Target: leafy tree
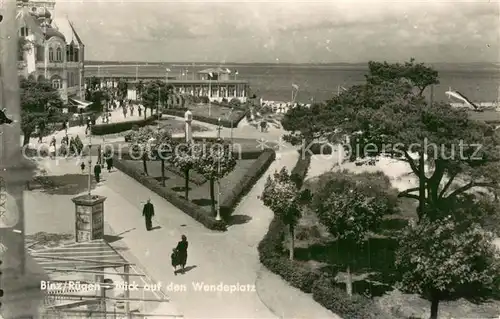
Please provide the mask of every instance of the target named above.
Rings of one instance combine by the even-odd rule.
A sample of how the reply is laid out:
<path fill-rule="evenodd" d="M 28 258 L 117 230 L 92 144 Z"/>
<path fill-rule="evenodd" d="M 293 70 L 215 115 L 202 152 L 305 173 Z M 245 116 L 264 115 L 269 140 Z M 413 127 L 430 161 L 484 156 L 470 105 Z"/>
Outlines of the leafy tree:
<path fill-rule="evenodd" d="M 498 186 L 500 169 L 497 148 L 500 144 L 499 135 L 488 125 L 469 119 L 467 111 L 455 109 L 446 103 L 428 103 L 423 96 L 426 86 L 438 82 L 437 71 L 412 61 L 404 64 L 370 63 L 370 70 L 365 84 L 354 86 L 328 101 L 323 107 L 317 108 L 311 107 L 312 111 L 293 109 L 284 119 L 294 122 L 293 131 L 290 136 L 308 137 L 316 135 L 338 143 L 341 136 L 346 135 L 350 137 L 348 148 L 351 161 L 358 158 L 379 156 L 385 154 L 407 163 L 419 182 L 419 187 L 411 188 L 401 192 L 400 196 L 419 200 L 419 216 L 441 212 L 431 207 L 446 207 L 452 201 L 470 191 L 486 188 L 493 192 Z M 428 216 L 435 219 L 440 216 Z M 426 164 L 431 169 L 425 170 Z"/>
<path fill-rule="evenodd" d="M 21 119 L 21 127 L 24 136 L 23 145 L 28 145 L 31 136 L 37 127 L 46 127 L 47 124 L 57 119 L 64 104 L 57 90 L 53 88 L 49 81 L 38 81 L 22 78 L 24 79 L 20 79 Z"/>
<path fill-rule="evenodd" d="M 391 187 L 391 181 L 381 172 L 355 174 L 347 171 L 328 173 L 321 176 L 318 183 L 318 189 L 314 192 L 311 207 L 316 213 L 321 223 L 325 225 L 332 235 L 348 247 L 359 245 L 369 239 L 369 234 L 378 230 L 384 216 L 396 213 L 398 204 L 397 191 Z M 351 257 L 348 252 L 347 271 L 348 276 L 347 289 L 348 294 L 352 296 Z"/>
<path fill-rule="evenodd" d="M 147 83 L 141 93 L 141 99 L 144 103 L 144 106 L 150 108 L 152 116 L 154 108 L 155 110 L 160 111 L 158 108 L 158 101 L 160 101 L 160 105 L 164 107 L 166 106 L 170 95 L 173 94 L 173 85 L 168 85 L 163 81 L 159 80 L 155 80 Z"/>
<path fill-rule="evenodd" d="M 189 198 L 189 176 L 190 170 L 194 168 L 197 162 L 196 152 L 192 151 L 194 146 L 190 143 L 187 143 L 184 148 L 176 147 L 176 151 L 172 155 L 171 160 L 174 166 L 180 169 L 184 173 L 185 183 L 185 197 L 187 201 Z"/>
<path fill-rule="evenodd" d="M 301 208 L 303 204 L 303 196 L 296 182 L 292 180 L 291 176 L 285 166 L 279 172 L 277 171 L 272 175 L 274 177 L 268 176 L 261 198 L 265 206 L 269 207 L 273 212 L 284 224 L 288 226 L 290 238 L 289 256 L 290 260 L 294 259 L 295 228 L 301 217 Z"/>
<path fill-rule="evenodd" d="M 121 100 L 125 100 L 127 99 L 128 91 L 128 83 L 123 79 L 119 79 L 117 86 L 117 94 L 119 99 Z"/>
<path fill-rule="evenodd" d="M 202 150 L 192 148 L 196 157 L 195 170 L 204 176 L 209 182 L 210 188 L 211 210 L 214 215 L 216 214 L 215 199 L 215 193 L 214 188 L 216 180 L 219 180 L 231 172 L 236 167 L 236 160 L 231 150 L 231 145 L 220 141 L 216 143 L 209 143 L 203 146 Z"/>
<path fill-rule="evenodd" d="M 171 133 L 165 130 L 157 130 L 147 126 L 132 131 L 129 138 L 129 145 L 132 156 L 142 158 L 144 174 L 148 176 L 147 163 L 148 160 L 161 160 L 162 181 L 162 185 L 165 186 L 165 160 L 168 159 L 172 144 L 172 138 Z"/>
<path fill-rule="evenodd" d="M 399 288 L 406 292 L 420 294 L 431 301 L 430 314 L 430 319 L 437 319 L 439 303 L 442 300 L 466 297 L 478 301 L 485 296 L 497 295 L 500 288 L 500 260 L 498 256 L 498 250 L 493 243 L 495 236 L 490 232 L 486 231 L 477 223 L 458 220 L 449 214 L 438 222 L 425 217 L 418 222 L 409 225 L 401 239 L 400 246 L 396 255 L 396 265 L 402 276 Z"/>

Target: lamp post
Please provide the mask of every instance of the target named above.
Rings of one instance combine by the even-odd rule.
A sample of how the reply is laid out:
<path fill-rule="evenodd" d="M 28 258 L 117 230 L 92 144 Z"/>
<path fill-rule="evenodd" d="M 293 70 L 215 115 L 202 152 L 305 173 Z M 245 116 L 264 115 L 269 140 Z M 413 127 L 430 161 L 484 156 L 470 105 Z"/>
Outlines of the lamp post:
<path fill-rule="evenodd" d="M 220 183 L 220 174 L 221 168 L 220 164 L 221 154 L 221 150 L 219 146 L 218 148 L 218 152 L 217 157 L 218 155 L 217 162 L 218 160 L 217 167 L 217 214 L 215 219 L 219 221 L 221 220 L 220 209 L 220 188 L 221 190 Z M 217 132 L 218 130 L 217 139 L 218 144 L 220 141 L 221 124 L 221 120 L 222 119 L 218 118 L 218 125 Z"/>
<path fill-rule="evenodd" d="M 88 174 L 88 195 L 89 199 L 91 198 L 91 194 L 92 174 L 92 160 L 91 155 L 92 157 L 91 150 L 92 143 L 91 136 L 91 131 L 92 123 L 90 118 L 87 120 L 89 120 L 88 127 L 89 125 L 88 138 L 88 153 L 89 151 L 88 160 L 88 167 L 89 165 Z"/>
<path fill-rule="evenodd" d="M 231 147 L 231 151 L 233 151 L 233 116 L 234 106 L 231 107 L 230 118 L 230 133 Z"/>
<path fill-rule="evenodd" d="M 160 128 L 160 101 L 161 87 L 158 87 L 158 95 L 157 112 L 157 129 L 159 132 Z"/>

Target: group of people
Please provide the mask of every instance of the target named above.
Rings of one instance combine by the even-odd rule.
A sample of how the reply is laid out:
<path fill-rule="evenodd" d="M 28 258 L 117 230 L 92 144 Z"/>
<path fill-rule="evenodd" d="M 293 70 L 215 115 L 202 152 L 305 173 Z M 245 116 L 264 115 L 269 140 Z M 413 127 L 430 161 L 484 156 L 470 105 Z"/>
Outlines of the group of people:
<path fill-rule="evenodd" d="M 181 274 L 185 272 L 185 268 L 187 261 L 187 255 L 188 243 L 186 235 L 182 235 L 181 240 L 173 250 L 171 254 L 171 262 L 175 276 L 178 272 L 180 270 Z M 154 206 L 149 198 L 143 208 L 142 214 L 145 219 L 146 230 L 151 232 L 152 228 L 152 219 L 155 214 Z M 176 269 L 179 267 L 180 269 Z"/>
<path fill-rule="evenodd" d="M 122 102 L 122 105 L 121 105 L 124 118 L 126 118 L 129 109 L 130 113 L 130 116 L 134 116 L 135 107 L 131 100 L 128 100 L 128 102 Z M 143 110 L 141 106 L 142 105 L 137 105 L 137 111 L 139 116 L 142 116 L 142 112 Z"/>
<path fill-rule="evenodd" d="M 106 163 L 106 167 L 108 171 L 109 174 L 113 168 L 113 160 L 112 155 L 110 152 L 104 153 L 102 149 L 101 145 L 98 145 L 97 151 L 98 153 L 97 158 L 97 162 L 94 167 L 93 169 L 94 173 L 94 177 L 96 181 L 96 183 L 100 183 L 101 179 L 102 168 Z M 84 161 L 82 161 L 80 165 L 81 170 L 83 175 L 85 172 L 86 166 Z"/>

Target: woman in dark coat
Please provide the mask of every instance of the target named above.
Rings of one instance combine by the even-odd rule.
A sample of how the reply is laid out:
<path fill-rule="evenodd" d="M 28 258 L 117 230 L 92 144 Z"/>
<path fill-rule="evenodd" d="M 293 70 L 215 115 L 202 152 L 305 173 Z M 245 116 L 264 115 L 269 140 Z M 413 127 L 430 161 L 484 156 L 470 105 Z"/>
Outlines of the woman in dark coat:
<path fill-rule="evenodd" d="M 184 272 L 185 267 L 187 260 L 187 254 L 188 244 L 187 237 L 184 235 L 181 236 L 181 241 L 179 241 L 176 248 L 175 249 L 175 254 L 177 258 L 176 258 L 178 263 L 176 264 L 181 266 L 181 271 Z"/>

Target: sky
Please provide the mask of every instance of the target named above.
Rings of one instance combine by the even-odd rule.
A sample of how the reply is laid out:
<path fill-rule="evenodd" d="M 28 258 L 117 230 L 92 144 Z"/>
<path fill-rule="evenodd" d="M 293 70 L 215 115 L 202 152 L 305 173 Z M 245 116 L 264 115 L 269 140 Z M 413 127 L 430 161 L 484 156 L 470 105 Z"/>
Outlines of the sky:
<path fill-rule="evenodd" d="M 500 2 L 479 0 L 471 1 L 408 0 L 396 1 L 365 0 L 293 1 L 219 1 L 159 0 L 155 1 L 109 0 L 56 0 L 56 17 L 66 16 L 72 21 L 85 44 L 87 60 L 136 61 L 247 63 L 361 63 L 371 60 L 404 61 L 414 56 L 418 61 L 430 63 L 445 62 L 455 63 L 486 62 L 500 63 Z"/>

